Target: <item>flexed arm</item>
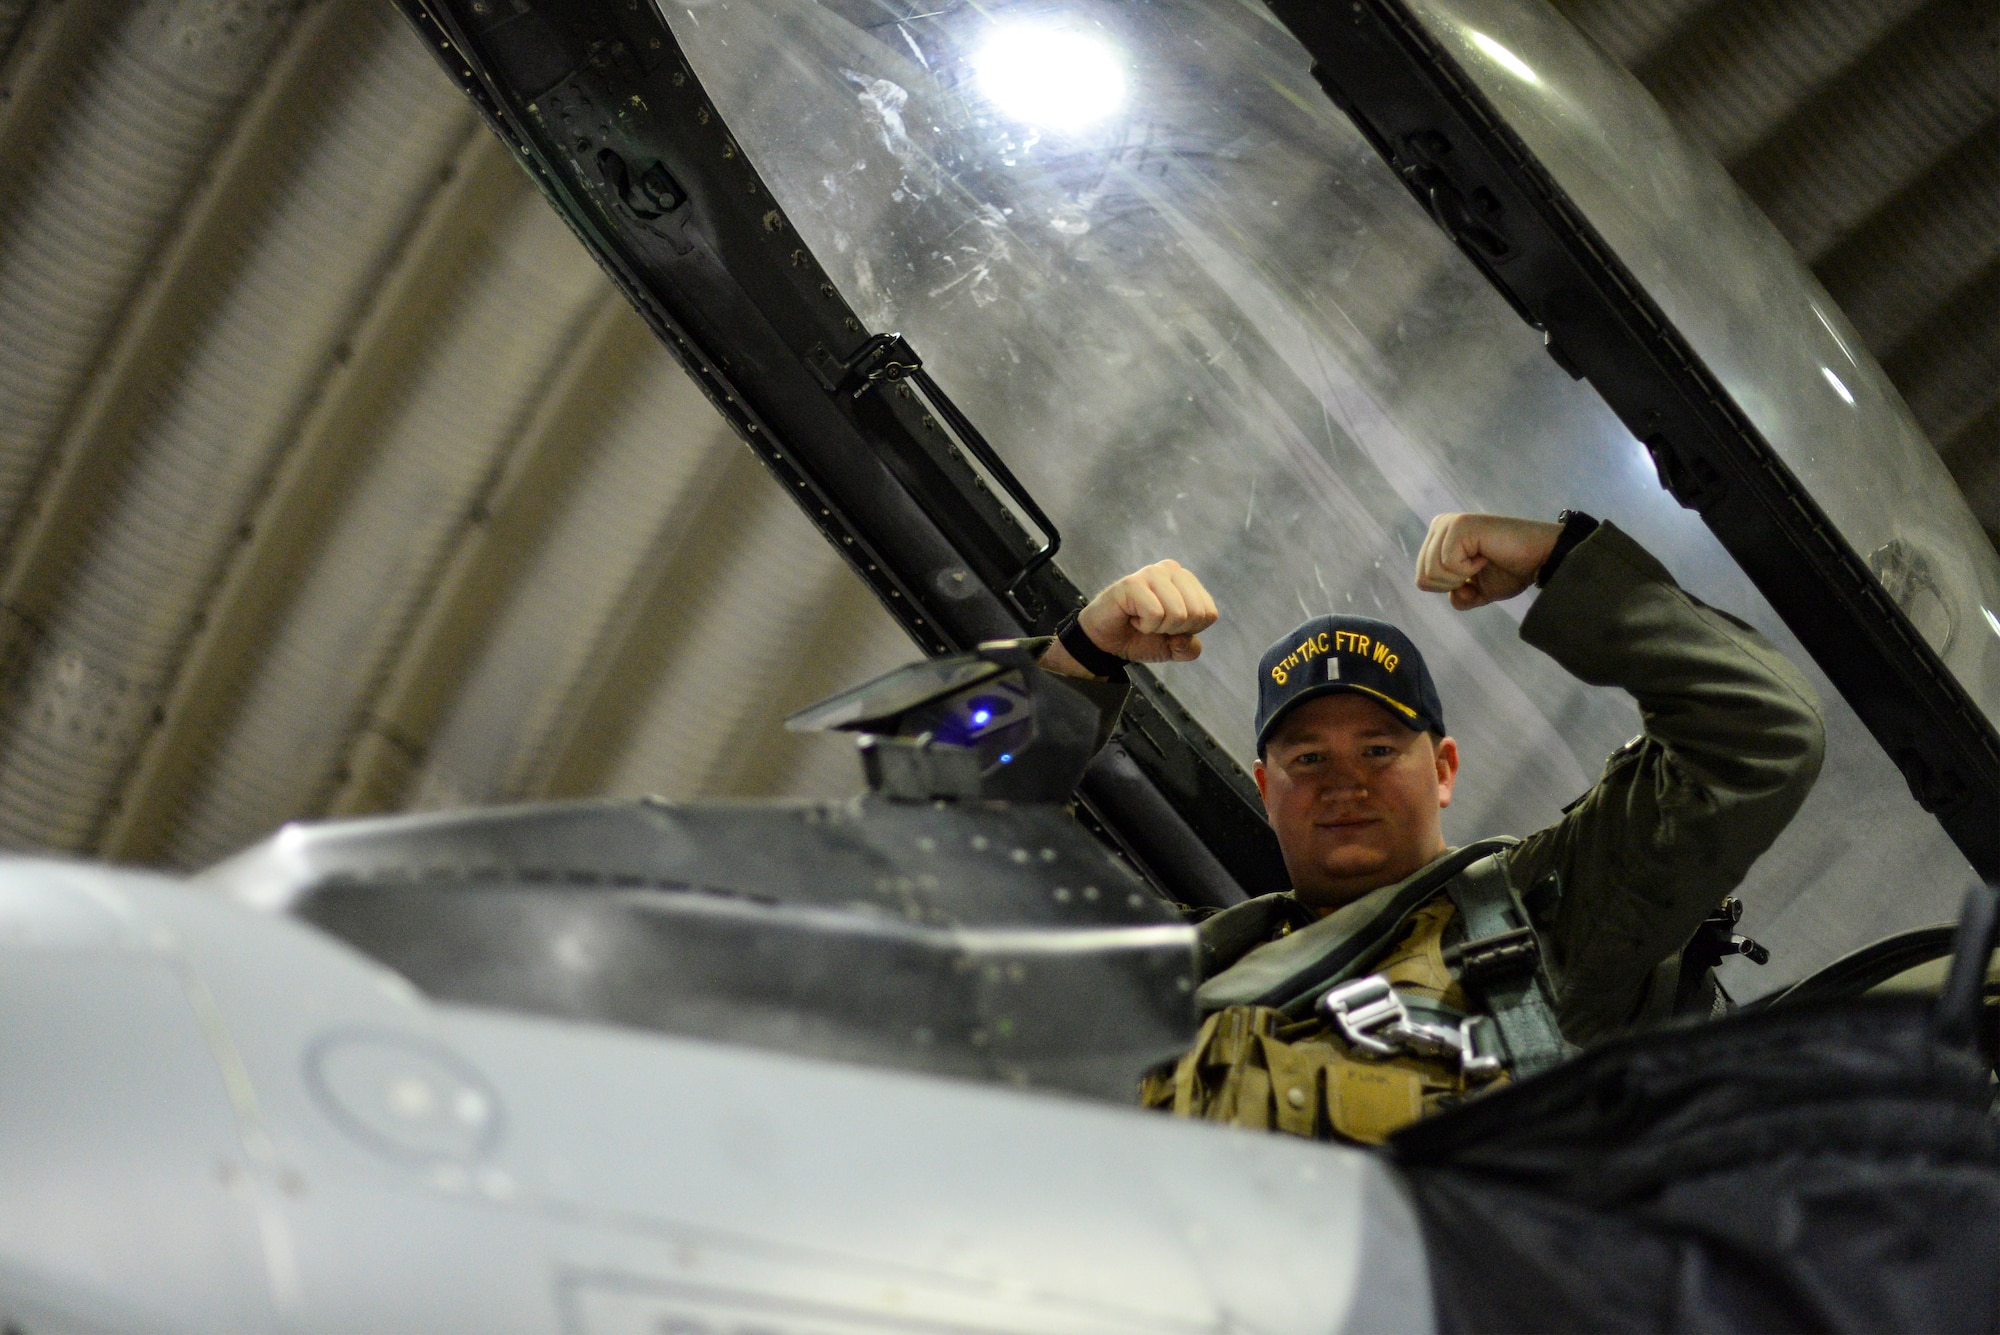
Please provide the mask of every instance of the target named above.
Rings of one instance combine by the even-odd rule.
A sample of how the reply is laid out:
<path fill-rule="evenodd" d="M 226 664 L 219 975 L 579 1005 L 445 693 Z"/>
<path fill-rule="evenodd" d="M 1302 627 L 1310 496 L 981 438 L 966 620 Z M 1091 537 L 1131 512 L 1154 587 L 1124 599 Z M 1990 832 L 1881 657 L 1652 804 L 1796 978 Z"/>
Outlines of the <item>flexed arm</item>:
<path fill-rule="evenodd" d="M 1078 624 L 1093 645 L 1119 658 L 1137 662 L 1187 662 L 1201 654 L 1200 634 L 1219 619 L 1215 603 L 1194 573 L 1169 558 L 1141 568 L 1106 587 L 1078 614 Z M 1094 676 L 1058 642 L 1050 647 L 1039 662 L 1043 668 L 1066 675 L 1088 678 Z"/>
<path fill-rule="evenodd" d="M 1644 730 L 1610 757 L 1600 780 L 1553 825 L 1527 838 L 1509 857 L 1518 884 L 1526 887 L 1554 873 L 1563 890 L 1548 932 L 1559 966 L 1558 1011 L 1566 1033 L 1579 1042 L 1603 1037 L 1634 1020 L 1654 968 L 1681 948 L 1702 918 L 1732 890 L 1795 814 L 1818 774 L 1824 752 L 1824 729 L 1816 697 L 1804 675 L 1755 629 L 1685 593 L 1657 560 L 1612 524 L 1600 524 L 1546 571 L 1564 526 L 1482 515 L 1445 515 L 1435 520 L 1417 564 L 1419 587 L 1450 592 L 1454 605 L 1466 610 L 1519 593 L 1540 578 L 1546 587 L 1521 624 L 1520 636 L 1585 683 L 1626 689 L 1638 706 Z"/>

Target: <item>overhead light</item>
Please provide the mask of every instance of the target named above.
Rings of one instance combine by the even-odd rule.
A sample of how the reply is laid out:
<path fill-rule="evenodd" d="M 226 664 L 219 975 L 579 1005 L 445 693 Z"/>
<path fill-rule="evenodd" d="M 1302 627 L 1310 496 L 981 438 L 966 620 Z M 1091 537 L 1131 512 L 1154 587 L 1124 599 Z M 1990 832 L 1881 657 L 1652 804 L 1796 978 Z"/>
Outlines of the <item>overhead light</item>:
<path fill-rule="evenodd" d="M 1530 84 L 1537 84 L 1541 82 L 1533 68 L 1503 45 L 1485 34 L 1475 30 L 1468 30 L 1472 42 L 1491 59 L 1517 77 Z"/>
<path fill-rule="evenodd" d="M 997 28 L 972 59 L 979 90 L 1004 116 L 1059 133 L 1078 131 L 1102 121 L 1123 107 L 1127 92 L 1124 69 L 1115 46 L 1103 38 L 1073 29 L 1040 25 L 1019 25 Z"/>
<path fill-rule="evenodd" d="M 1854 396 L 1838 375 L 1830 368 L 1822 366 L 1822 372 L 1823 376 L 1843 401 L 1851 407 L 1855 404 Z"/>

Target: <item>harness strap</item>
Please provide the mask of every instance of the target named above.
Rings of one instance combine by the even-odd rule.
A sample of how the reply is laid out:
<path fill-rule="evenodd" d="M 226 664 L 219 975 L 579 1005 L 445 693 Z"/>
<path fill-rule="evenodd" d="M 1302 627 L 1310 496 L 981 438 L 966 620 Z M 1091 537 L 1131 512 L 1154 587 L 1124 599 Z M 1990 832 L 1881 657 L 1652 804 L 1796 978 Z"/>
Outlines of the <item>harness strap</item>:
<path fill-rule="evenodd" d="M 1509 879 L 1503 855 L 1482 857 L 1454 878 L 1446 888 L 1464 924 L 1466 941 L 1452 952 L 1461 963 L 1460 983 L 1492 1016 L 1507 1051 L 1509 1068 L 1520 1079 L 1557 1065 L 1578 1051 L 1562 1035 L 1557 1022 L 1541 942 Z"/>
<path fill-rule="evenodd" d="M 1293 1020 L 1311 1017 L 1319 1000 L 1331 987 L 1367 973 L 1395 944 L 1410 916 L 1468 864 L 1511 848 L 1520 841 L 1509 836 L 1497 836 L 1472 843 L 1441 857 L 1405 883 L 1373 919 L 1251 1003 L 1274 1007 Z"/>

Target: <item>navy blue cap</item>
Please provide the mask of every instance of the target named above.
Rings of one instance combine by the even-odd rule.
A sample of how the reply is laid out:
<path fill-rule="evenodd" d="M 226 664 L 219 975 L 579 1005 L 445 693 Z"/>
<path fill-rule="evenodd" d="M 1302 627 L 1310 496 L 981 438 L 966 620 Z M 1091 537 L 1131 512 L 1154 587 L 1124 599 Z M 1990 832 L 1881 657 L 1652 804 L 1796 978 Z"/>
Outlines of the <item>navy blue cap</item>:
<path fill-rule="evenodd" d="M 1445 733 L 1441 702 L 1420 651 L 1404 633 L 1388 623 L 1366 617 L 1328 615 L 1305 622 L 1269 648 L 1259 662 L 1259 695 L 1256 719 L 1257 744 L 1260 755 L 1277 723 L 1293 708 L 1308 699 L 1335 693 L 1359 693 L 1379 700 L 1398 720 L 1415 731 Z"/>

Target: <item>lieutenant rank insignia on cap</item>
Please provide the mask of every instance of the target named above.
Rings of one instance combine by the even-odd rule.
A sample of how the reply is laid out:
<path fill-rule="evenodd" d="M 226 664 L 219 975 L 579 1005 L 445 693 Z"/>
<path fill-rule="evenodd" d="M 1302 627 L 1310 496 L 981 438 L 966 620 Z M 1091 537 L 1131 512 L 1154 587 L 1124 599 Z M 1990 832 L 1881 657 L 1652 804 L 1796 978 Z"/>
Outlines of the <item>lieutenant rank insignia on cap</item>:
<path fill-rule="evenodd" d="M 1261 753 L 1274 727 L 1292 708 L 1308 699 L 1335 693 L 1362 694 L 1382 702 L 1397 719 L 1415 731 L 1445 733 L 1441 703 L 1421 653 L 1403 632 L 1386 622 L 1358 616 L 1323 616 L 1307 621 L 1271 646 L 1259 663 L 1259 694 L 1256 720 L 1258 749 Z"/>

